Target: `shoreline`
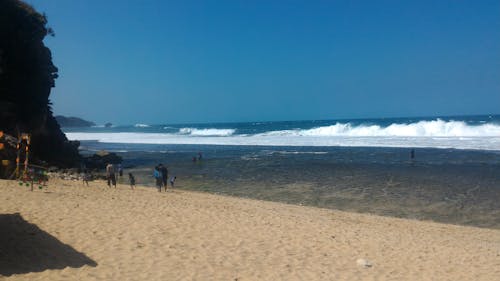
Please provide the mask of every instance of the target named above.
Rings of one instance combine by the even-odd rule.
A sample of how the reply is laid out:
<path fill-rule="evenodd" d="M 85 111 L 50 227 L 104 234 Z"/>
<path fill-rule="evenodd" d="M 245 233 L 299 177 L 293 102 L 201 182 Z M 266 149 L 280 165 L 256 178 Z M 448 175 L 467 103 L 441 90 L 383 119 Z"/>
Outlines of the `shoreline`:
<path fill-rule="evenodd" d="M 17 252 L 0 260 L 0 276 L 4 275 L 6 280 L 63 280 L 77 277 L 81 280 L 301 280 L 353 280 L 493 280 L 500 275 L 500 230 L 386 217 L 226 196 L 175 189 L 166 193 L 139 186 L 133 191 L 126 185 L 119 185 L 117 189 L 109 188 L 101 181 L 91 182 L 91 187 L 84 187 L 81 182 L 52 179 L 48 188 L 31 192 L 19 186 L 16 181 L 0 181 L 0 222 L 5 232 L 0 232 L 4 248 L 6 239 L 12 243 L 21 245 L 41 237 L 33 246 L 29 257 Z M 18 273 L 8 275 L 7 267 Z M 14 238 L 7 230 L 17 234 Z M 362 264 L 362 259 L 372 265 Z"/>

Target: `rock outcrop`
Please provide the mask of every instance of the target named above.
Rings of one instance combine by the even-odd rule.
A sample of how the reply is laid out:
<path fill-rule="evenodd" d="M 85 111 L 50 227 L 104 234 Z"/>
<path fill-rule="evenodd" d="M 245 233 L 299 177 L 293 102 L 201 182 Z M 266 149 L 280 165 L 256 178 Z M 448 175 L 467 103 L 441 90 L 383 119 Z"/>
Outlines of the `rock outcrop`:
<path fill-rule="evenodd" d="M 55 116 L 56 119 L 58 123 L 61 127 L 89 127 L 97 125 L 93 122 L 89 121 L 76 117 L 67 117 L 59 115 L 60 116 Z"/>
<path fill-rule="evenodd" d="M 58 69 L 53 64 L 50 50 L 42 43 L 45 36 L 54 34 L 51 28 L 47 26 L 47 18 L 33 9 L 30 5 L 18 0 L 1 0 L 0 5 L 0 129 L 7 134 L 17 137 L 21 133 L 31 133 L 31 151 L 34 161 L 43 162 L 62 167 L 70 167 L 79 164 L 78 142 L 70 142 L 65 136 L 53 115 L 51 110 L 49 97 L 51 88 L 55 85 Z"/>

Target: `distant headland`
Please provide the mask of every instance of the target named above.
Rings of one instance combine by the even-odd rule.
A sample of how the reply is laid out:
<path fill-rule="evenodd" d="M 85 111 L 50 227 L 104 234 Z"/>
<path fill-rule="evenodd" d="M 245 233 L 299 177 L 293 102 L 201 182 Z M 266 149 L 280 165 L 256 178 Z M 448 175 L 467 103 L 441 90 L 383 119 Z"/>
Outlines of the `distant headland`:
<path fill-rule="evenodd" d="M 61 127 L 89 127 L 97 125 L 93 122 L 89 121 L 76 117 L 68 117 L 60 115 L 59 115 L 55 117 L 58 123 Z"/>

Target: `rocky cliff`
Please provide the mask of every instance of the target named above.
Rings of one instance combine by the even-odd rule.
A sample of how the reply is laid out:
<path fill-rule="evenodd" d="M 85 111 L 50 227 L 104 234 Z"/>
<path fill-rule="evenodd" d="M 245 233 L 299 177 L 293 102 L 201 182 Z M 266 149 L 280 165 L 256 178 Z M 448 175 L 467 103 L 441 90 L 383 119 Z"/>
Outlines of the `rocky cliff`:
<path fill-rule="evenodd" d="M 69 167 L 77 164 L 81 160 L 78 151 L 78 143 L 68 141 L 52 113 L 49 98 L 51 88 L 55 86 L 58 69 L 52 62 L 51 51 L 44 45 L 43 40 L 47 35 L 54 35 L 52 29 L 48 27 L 46 17 L 36 11 L 29 5 L 18 0 L 0 0 L 0 129 L 9 135 L 16 136 L 20 133 L 30 133 L 32 137 L 32 154 L 35 161 L 42 162 L 63 167 Z"/>

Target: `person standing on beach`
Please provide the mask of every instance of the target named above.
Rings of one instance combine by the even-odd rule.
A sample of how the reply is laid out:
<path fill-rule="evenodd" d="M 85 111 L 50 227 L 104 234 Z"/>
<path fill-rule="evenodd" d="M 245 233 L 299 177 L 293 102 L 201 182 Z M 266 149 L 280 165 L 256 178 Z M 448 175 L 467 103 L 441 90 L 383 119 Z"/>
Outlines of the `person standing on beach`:
<path fill-rule="evenodd" d="M 108 163 L 106 167 L 106 171 L 107 181 L 108 187 L 111 187 L 111 183 L 116 189 L 116 184 L 115 169 L 113 165 L 114 164 Z"/>
<path fill-rule="evenodd" d="M 158 191 L 161 192 L 162 183 L 163 179 L 161 171 L 159 166 L 156 166 L 154 169 L 153 175 L 155 179 L 157 188 L 158 188 Z"/>
<path fill-rule="evenodd" d="M 170 183 L 172 188 L 174 187 L 175 179 L 176 181 L 176 176 L 172 176 L 170 179 Z"/>
<path fill-rule="evenodd" d="M 124 176 L 123 175 L 123 168 L 121 164 L 118 164 L 118 172 L 120 177 Z"/>
<path fill-rule="evenodd" d="M 84 185 L 89 186 L 89 185 L 88 181 L 91 180 L 91 175 L 87 169 L 86 168 L 83 170 L 83 174 L 82 177 Z"/>
<path fill-rule="evenodd" d="M 163 164 L 160 164 L 159 167 L 159 169 L 162 174 L 162 183 L 164 187 L 166 193 L 167 188 L 168 178 L 168 171 L 167 167 L 163 166 Z"/>
<path fill-rule="evenodd" d="M 134 189 L 135 185 L 135 178 L 132 173 L 128 173 L 129 177 L 129 181 L 130 183 L 131 189 Z"/>

